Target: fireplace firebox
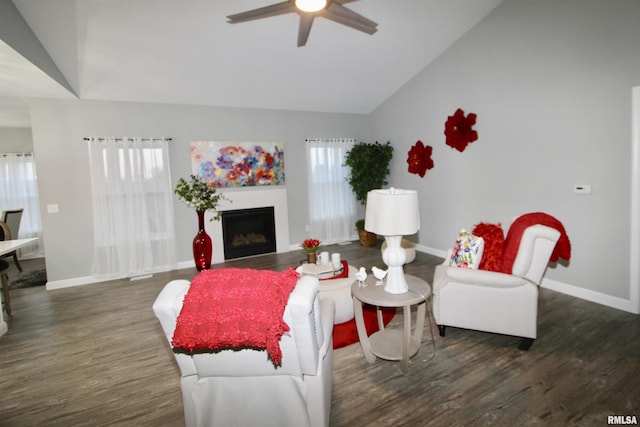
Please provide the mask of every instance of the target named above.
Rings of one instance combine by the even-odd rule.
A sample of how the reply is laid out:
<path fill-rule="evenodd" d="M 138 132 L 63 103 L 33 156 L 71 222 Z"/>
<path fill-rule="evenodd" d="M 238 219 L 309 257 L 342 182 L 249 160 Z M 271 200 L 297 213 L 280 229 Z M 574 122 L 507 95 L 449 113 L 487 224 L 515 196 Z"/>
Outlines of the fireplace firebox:
<path fill-rule="evenodd" d="M 276 252 L 276 241 L 274 211 L 274 207 L 258 208 L 222 211 L 222 224 L 224 255 L 225 259 L 231 259 Z"/>

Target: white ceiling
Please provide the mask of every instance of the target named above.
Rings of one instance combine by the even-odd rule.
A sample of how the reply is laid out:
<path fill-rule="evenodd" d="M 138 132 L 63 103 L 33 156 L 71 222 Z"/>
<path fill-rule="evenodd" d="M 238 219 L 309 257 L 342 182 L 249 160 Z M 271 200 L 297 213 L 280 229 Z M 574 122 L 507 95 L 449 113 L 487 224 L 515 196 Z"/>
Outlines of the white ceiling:
<path fill-rule="evenodd" d="M 369 113 L 486 16 L 501 0 L 362 0 L 349 2 L 346 6 L 379 24 L 377 33 L 369 35 L 321 18 L 315 19 L 306 47 L 297 48 L 298 14 L 290 14 L 232 25 L 226 22 L 227 15 L 272 4 L 278 0 L 33 0 L 13 0 L 15 5 L 67 80 L 81 99 L 111 100 L 354 113 Z M 29 126 L 27 98 L 32 97 L 74 98 L 72 94 L 29 63 L 4 43 L 0 43 L 0 126 Z"/>

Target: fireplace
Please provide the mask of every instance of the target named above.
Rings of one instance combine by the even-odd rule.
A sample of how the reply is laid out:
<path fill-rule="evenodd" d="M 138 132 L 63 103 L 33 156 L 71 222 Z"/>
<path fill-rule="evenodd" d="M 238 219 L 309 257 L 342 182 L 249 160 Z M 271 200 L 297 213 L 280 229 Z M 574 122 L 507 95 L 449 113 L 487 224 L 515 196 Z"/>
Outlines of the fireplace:
<path fill-rule="evenodd" d="M 231 259 L 276 252 L 276 235 L 275 228 L 274 207 L 264 207 L 258 208 L 222 211 L 222 227 L 224 254 L 224 259 Z"/>

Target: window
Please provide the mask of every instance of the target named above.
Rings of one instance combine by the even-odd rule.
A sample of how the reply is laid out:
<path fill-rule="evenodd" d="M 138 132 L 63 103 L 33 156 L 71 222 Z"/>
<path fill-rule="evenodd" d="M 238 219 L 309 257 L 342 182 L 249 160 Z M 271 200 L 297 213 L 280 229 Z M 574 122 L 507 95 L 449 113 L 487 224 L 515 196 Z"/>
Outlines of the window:
<path fill-rule="evenodd" d="M 41 222 L 38 197 L 36 168 L 33 153 L 2 153 L 0 157 L 0 212 L 6 210 L 23 209 L 19 231 L 19 235 L 11 238 L 24 238 L 41 237 Z M 43 255 L 42 244 L 28 246 L 18 251 L 23 255 Z"/>
<path fill-rule="evenodd" d="M 135 138 L 93 138 L 89 143 L 94 215 L 94 258 L 92 272 L 94 276 L 112 278 L 142 275 L 175 267 L 175 238 L 167 141 Z"/>
<path fill-rule="evenodd" d="M 310 232 L 312 237 L 320 239 L 324 243 L 328 244 L 357 239 L 355 224 L 357 213 L 357 203 L 350 187 L 346 180 L 349 173 L 348 168 L 344 166 L 344 159 L 347 153 L 355 143 L 355 139 L 315 139 L 307 141 L 307 150 L 309 169 L 309 192 Z"/>

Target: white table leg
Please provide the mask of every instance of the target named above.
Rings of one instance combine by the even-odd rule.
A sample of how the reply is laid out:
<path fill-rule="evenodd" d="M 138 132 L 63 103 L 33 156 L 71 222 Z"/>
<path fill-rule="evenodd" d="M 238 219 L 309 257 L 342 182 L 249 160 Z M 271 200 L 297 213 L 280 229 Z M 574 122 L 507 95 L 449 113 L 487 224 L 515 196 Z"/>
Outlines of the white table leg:
<path fill-rule="evenodd" d="M 371 364 L 375 362 L 376 356 L 372 353 L 369 340 L 364 322 L 363 307 L 363 303 L 356 298 L 352 298 L 353 302 L 354 310 L 354 314 L 357 330 L 358 335 L 361 347 L 364 355 L 367 361 Z"/>
<path fill-rule="evenodd" d="M 418 305 L 416 324 L 414 334 L 413 341 L 415 345 L 419 347 L 421 343 L 422 339 L 425 321 L 426 313 L 426 302 Z"/>
<path fill-rule="evenodd" d="M 411 340 L 411 306 L 406 304 L 403 308 L 404 321 L 403 340 L 403 354 L 401 362 L 400 361 L 402 371 L 405 376 L 408 372 L 408 363 L 410 354 Z"/>

